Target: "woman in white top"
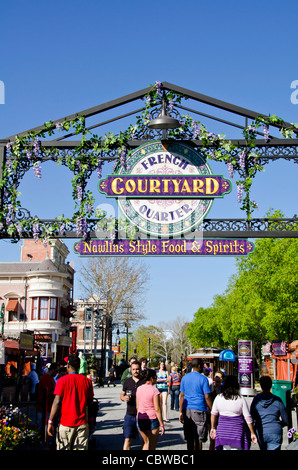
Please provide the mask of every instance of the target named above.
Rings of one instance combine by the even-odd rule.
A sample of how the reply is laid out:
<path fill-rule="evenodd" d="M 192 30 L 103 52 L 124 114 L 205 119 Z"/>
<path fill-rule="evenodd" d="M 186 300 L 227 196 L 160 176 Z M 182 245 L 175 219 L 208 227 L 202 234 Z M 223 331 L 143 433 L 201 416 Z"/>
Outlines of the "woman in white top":
<path fill-rule="evenodd" d="M 239 392 L 240 389 L 237 377 L 233 376 L 227 376 L 224 381 L 222 393 L 216 396 L 211 411 L 211 428 L 210 437 L 215 440 L 215 450 L 249 450 L 250 446 L 250 439 L 253 443 L 257 443 L 257 438 L 252 423 L 253 421 L 251 416 L 245 399 Z"/>

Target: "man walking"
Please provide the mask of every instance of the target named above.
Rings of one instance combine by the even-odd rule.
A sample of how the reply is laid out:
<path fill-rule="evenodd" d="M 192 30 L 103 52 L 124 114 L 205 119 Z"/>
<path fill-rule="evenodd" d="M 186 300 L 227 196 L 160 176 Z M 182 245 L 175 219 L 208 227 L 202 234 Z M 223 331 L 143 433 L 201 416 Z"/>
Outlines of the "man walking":
<path fill-rule="evenodd" d="M 59 379 L 56 384 L 54 392 L 55 398 L 52 406 L 48 423 L 48 432 L 49 436 L 54 436 L 54 430 L 53 422 L 61 404 L 61 416 L 57 434 L 57 450 L 88 450 L 89 431 L 87 413 L 87 407 L 92 404 L 93 398 L 93 386 L 91 380 L 78 372 L 80 365 L 80 359 L 77 354 L 70 354 L 67 360 L 67 374 Z"/>
<path fill-rule="evenodd" d="M 141 364 L 138 362 L 133 362 L 131 365 L 131 370 L 132 376 L 126 379 L 123 385 L 123 389 L 121 393 L 120 398 L 122 401 L 127 403 L 127 409 L 126 414 L 124 418 L 124 423 L 123 427 L 124 441 L 123 450 L 130 450 L 132 440 L 137 437 L 138 433 L 136 415 L 137 417 L 136 400 L 136 391 L 139 386 L 144 384 L 145 380 L 140 378 L 141 370 Z"/>
<path fill-rule="evenodd" d="M 132 376 L 131 367 L 132 363 L 137 362 L 137 358 L 136 356 L 132 356 L 129 360 L 129 367 L 125 369 L 121 377 L 121 385 L 123 386 L 125 381 L 127 378 Z"/>
<path fill-rule="evenodd" d="M 200 359 L 196 358 L 192 360 L 192 371 L 189 373 L 183 376 L 180 388 L 180 412 L 179 419 L 184 428 L 184 433 L 188 451 L 202 450 L 202 443 L 206 442 L 208 434 L 207 410 L 212 408 L 212 401 L 210 397 L 210 390 L 208 380 L 202 373 L 203 369 L 203 363 Z"/>

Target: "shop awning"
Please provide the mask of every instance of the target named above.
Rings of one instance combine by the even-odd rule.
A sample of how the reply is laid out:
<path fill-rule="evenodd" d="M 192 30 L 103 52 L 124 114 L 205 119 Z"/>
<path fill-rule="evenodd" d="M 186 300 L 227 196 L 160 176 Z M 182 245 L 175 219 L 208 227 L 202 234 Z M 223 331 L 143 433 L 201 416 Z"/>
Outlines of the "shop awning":
<path fill-rule="evenodd" d="M 219 356 L 219 360 L 224 361 L 229 361 L 234 362 L 235 360 L 235 353 L 231 350 L 222 350 Z"/>
<path fill-rule="evenodd" d="M 17 312 L 18 310 L 18 303 L 19 303 L 18 299 L 9 299 L 8 304 L 7 302 L 6 310 L 12 312 Z"/>

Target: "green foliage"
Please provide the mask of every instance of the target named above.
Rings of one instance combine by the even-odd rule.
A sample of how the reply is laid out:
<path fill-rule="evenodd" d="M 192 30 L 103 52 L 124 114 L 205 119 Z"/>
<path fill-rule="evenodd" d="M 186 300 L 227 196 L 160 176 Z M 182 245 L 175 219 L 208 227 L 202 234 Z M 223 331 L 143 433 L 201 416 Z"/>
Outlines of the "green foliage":
<path fill-rule="evenodd" d="M 252 339 L 257 347 L 267 341 L 284 341 L 291 342 L 298 338 L 298 242 L 297 238 L 287 239 L 268 238 L 270 239 L 258 239 L 255 244 L 255 251 L 245 258 L 239 258 L 236 263 L 237 273 L 230 279 L 228 287 L 224 294 L 217 296 L 209 308 L 199 308 L 194 317 L 193 321 L 189 326 L 187 333 L 192 344 L 197 347 L 211 345 L 237 347 L 238 339 Z M 276 212 L 273 216 L 280 217 L 280 213 Z"/>
<path fill-rule="evenodd" d="M 163 90 L 160 82 L 156 82 L 144 98 L 146 102 L 145 109 L 141 116 L 137 116 L 136 125 L 130 125 L 127 130 L 116 135 L 109 133 L 103 136 L 97 136 L 86 129 L 84 116 L 78 116 L 74 119 L 55 124 L 51 121 L 45 123 L 43 129 L 38 132 L 30 132 L 26 135 L 16 136 L 14 142 L 9 142 L 6 147 L 6 163 L 2 169 L 2 178 L 0 182 L 0 187 L 4 195 L 4 203 L 3 208 L 0 212 L 0 230 L 4 228 L 15 242 L 22 237 L 23 231 L 33 230 L 34 238 L 46 240 L 59 230 L 62 235 L 72 221 L 76 223 L 78 237 L 86 238 L 88 233 L 88 219 L 93 216 L 98 217 L 99 223 L 103 218 L 102 225 L 113 225 L 110 220 L 104 219 L 105 213 L 98 214 L 94 212 L 94 195 L 86 188 L 90 175 L 95 171 L 101 172 L 102 167 L 106 160 L 106 156 L 113 152 L 116 156 L 115 172 L 124 165 L 130 153 L 126 143 L 133 138 L 134 134 L 148 124 L 152 108 L 160 103 L 163 98 L 171 105 L 180 104 L 183 96 L 174 92 Z M 253 211 L 256 207 L 256 203 L 250 200 L 250 191 L 255 173 L 263 169 L 258 160 L 258 154 L 255 147 L 256 129 L 263 125 L 265 140 L 268 140 L 267 133 L 270 124 L 280 126 L 282 135 L 286 137 L 292 137 L 297 131 L 297 126 L 293 125 L 289 128 L 285 128 L 281 119 L 274 116 L 264 117 L 260 116 L 249 126 L 244 129 L 243 133 L 246 140 L 246 146 L 242 153 L 242 157 L 237 154 L 238 149 L 223 135 L 217 135 L 208 131 L 203 124 L 186 115 L 181 117 L 179 128 L 169 131 L 167 138 L 174 139 L 185 138 L 185 134 L 192 135 L 193 139 L 199 139 L 203 145 L 200 149 L 205 157 L 228 164 L 233 171 L 239 171 L 240 178 L 235 184 L 245 192 L 244 198 L 240 197 L 241 209 L 245 211 L 247 220 L 251 219 Z M 73 172 L 72 185 L 72 196 L 75 204 L 73 215 L 70 219 L 60 215 L 51 223 L 43 223 L 36 217 L 29 218 L 17 221 L 16 215 L 21 205 L 17 188 L 24 173 L 32 167 L 40 179 L 40 165 L 45 158 L 56 161 L 57 165 L 63 164 Z M 80 143 L 70 155 L 66 155 L 57 148 L 42 148 L 40 139 L 51 135 L 60 130 L 70 131 L 77 135 L 81 135 Z M 129 237 L 135 237 L 135 230 L 130 230 Z M 119 221 L 119 226 L 126 228 L 124 221 Z"/>

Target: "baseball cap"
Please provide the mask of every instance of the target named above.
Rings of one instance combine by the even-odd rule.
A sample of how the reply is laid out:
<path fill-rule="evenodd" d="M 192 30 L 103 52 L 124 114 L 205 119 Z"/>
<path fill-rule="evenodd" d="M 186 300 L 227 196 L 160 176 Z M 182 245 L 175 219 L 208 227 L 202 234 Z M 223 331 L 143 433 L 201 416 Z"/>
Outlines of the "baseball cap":
<path fill-rule="evenodd" d="M 80 359 L 78 355 L 79 354 L 72 354 L 72 353 L 68 355 L 70 356 L 64 358 L 65 362 L 71 366 L 75 368 L 79 368 L 80 366 Z"/>

